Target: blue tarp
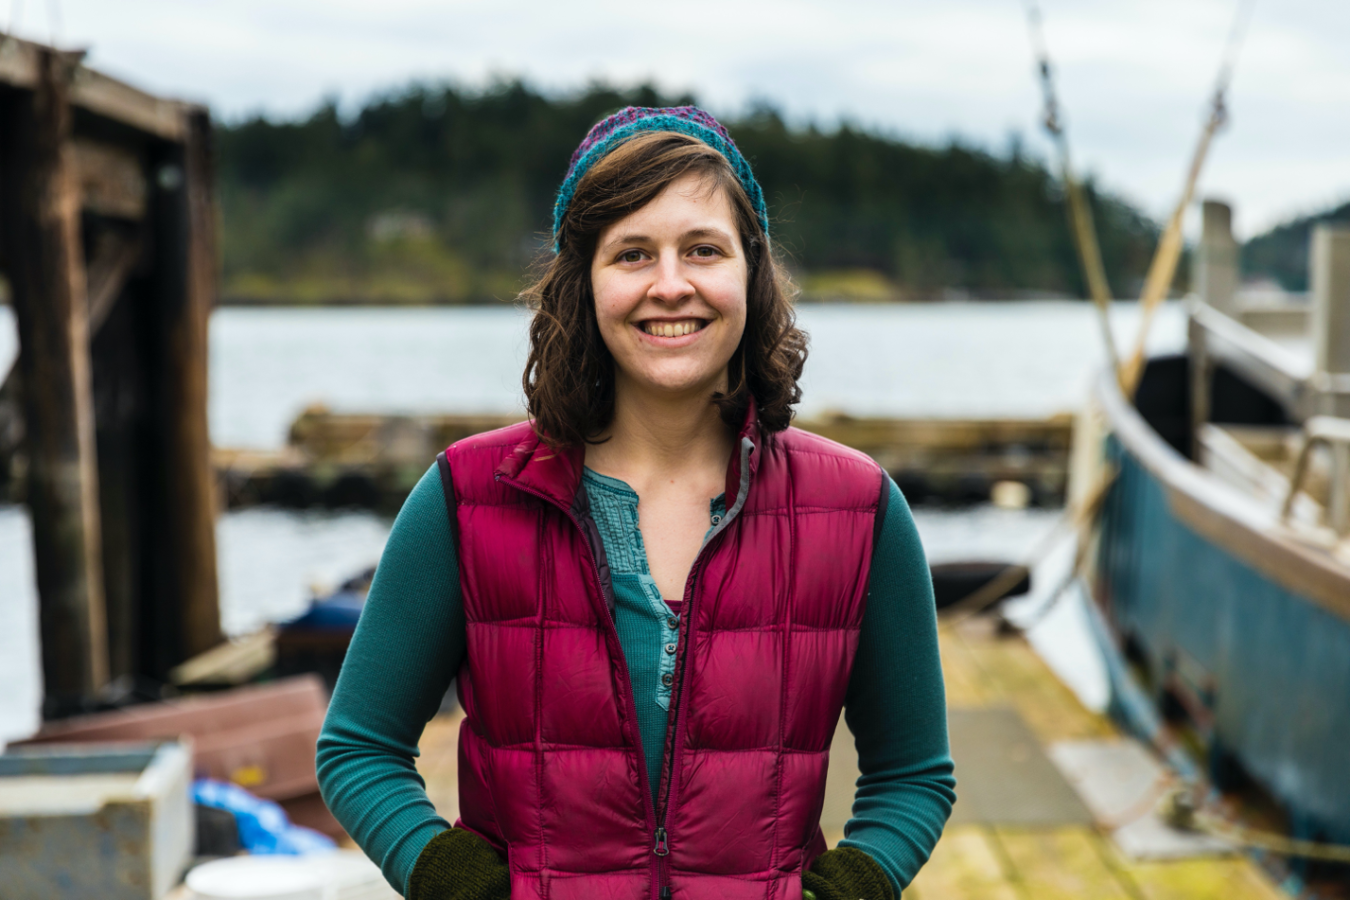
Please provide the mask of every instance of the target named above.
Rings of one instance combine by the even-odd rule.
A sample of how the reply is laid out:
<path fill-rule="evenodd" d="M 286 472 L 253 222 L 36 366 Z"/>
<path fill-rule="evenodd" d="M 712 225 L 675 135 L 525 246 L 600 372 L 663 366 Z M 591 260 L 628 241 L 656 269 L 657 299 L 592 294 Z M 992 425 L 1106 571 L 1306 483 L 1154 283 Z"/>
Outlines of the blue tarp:
<path fill-rule="evenodd" d="M 282 808 L 276 803 L 256 797 L 235 784 L 200 778 L 193 783 L 193 799 L 196 804 L 225 810 L 233 814 L 238 824 L 241 845 L 251 854 L 300 855 L 331 852 L 337 848 L 335 842 L 319 832 L 291 823 Z"/>
<path fill-rule="evenodd" d="M 348 590 L 342 590 L 326 598 L 313 601 L 307 611 L 299 617 L 282 624 L 284 629 L 354 630 L 361 613 L 365 599 L 364 594 Z"/>

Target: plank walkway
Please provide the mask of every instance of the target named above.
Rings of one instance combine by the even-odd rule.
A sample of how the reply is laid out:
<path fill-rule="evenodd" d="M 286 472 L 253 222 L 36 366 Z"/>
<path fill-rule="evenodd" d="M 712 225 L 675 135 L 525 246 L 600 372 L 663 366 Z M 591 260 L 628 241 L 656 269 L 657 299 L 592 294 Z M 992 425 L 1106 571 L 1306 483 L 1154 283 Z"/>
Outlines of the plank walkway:
<path fill-rule="evenodd" d="M 930 860 L 904 895 L 907 900 L 1288 900 L 1258 866 L 1244 856 L 1166 862 L 1139 862 L 1126 859 L 1105 834 L 1092 825 L 1058 825 L 1043 827 L 1011 827 L 977 823 L 949 825 Z M 1085 709 L 1020 637 L 997 637 L 982 622 L 972 621 L 939 634 L 948 704 L 951 709 L 1014 708 L 1042 746 L 1061 740 L 1112 737 L 1116 732 L 1108 720 Z M 460 718 L 458 714 L 436 717 L 424 732 L 418 766 L 434 804 L 449 821 L 456 817 L 456 743 Z M 842 837 L 857 773 L 850 734 L 841 726 L 833 748 L 822 826 L 831 847 Z"/>

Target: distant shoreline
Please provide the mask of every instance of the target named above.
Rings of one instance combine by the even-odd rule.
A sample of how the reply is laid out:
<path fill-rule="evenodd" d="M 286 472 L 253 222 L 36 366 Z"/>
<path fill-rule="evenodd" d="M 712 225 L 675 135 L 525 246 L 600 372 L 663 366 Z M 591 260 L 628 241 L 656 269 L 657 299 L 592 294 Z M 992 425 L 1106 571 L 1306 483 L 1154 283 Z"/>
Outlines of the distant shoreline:
<path fill-rule="evenodd" d="M 300 298 L 260 298 L 222 294 L 217 303 L 218 307 L 241 308 L 430 308 L 515 306 L 520 304 L 516 297 L 505 298 L 487 297 L 468 299 L 380 300 L 367 297 L 336 297 L 319 301 Z M 1024 291 L 1013 294 L 984 295 L 952 288 L 938 295 L 920 298 L 890 297 L 862 297 L 804 292 L 797 297 L 799 305 L 845 305 L 868 306 L 903 305 L 927 305 L 954 302 L 1010 303 L 1044 301 L 1080 301 L 1087 303 L 1088 299 L 1047 291 Z"/>

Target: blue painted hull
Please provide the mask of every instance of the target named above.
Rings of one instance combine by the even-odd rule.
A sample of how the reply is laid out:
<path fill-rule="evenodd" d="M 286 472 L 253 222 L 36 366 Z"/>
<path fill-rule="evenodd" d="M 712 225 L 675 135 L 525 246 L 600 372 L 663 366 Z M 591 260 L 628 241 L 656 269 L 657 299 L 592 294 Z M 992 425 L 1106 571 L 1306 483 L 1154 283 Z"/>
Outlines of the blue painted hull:
<path fill-rule="evenodd" d="M 1234 541 L 1214 538 L 1214 525 L 1196 527 L 1196 515 L 1177 499 L 1183 494 L 1159 459 L 1173 467 L 1194 467 L 1159 439 L 1155 447 L 1139 448 L 1139 435 L 1122 434 L 1114 419 L 1106 450 L 1119 473 L 1104 503 L 1093 590 L 1100 610 L 1119 644 L 1146 673 L 1149 692 L 1162 711 L 1189 719 L 1207 744 L 1217 779 L 1232 777 L 1234 763 L 1285 808 L 1296 835 L 1350 843 L 1350 622 L 1322 597 L 1315 599 L 1272 576 L 1259 558 L 1259 542 L 1246 535 L 1247 556 L 1234 550 Z"/>

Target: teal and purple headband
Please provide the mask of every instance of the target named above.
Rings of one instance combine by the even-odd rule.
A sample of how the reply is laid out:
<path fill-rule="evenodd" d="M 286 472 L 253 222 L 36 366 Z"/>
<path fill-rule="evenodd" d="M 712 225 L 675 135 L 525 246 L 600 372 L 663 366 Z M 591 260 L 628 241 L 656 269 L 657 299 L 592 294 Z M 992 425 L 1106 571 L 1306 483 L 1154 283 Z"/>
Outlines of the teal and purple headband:
<path fill-rule="evenodd" d="M 628 107 L 606 118 L 594 126 L 572 156 L 567 175 L 558 192 L 554 210 L 553 233 L 555 251 L 562 222 L 579 182 L 595 163 L 629 138 L 644 132 L 670 131 L 688 135 L 704 142 L 722 154 L 727 159 L 750 200 L 766 236 L 769 232 L 767 210 L 762 190 L 754 177 L 749 164 L 740 152 L 724 127 L 707 112 L 692 106 L 668 108 Z"/>

